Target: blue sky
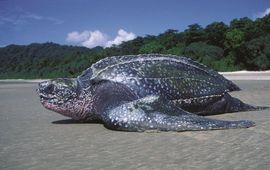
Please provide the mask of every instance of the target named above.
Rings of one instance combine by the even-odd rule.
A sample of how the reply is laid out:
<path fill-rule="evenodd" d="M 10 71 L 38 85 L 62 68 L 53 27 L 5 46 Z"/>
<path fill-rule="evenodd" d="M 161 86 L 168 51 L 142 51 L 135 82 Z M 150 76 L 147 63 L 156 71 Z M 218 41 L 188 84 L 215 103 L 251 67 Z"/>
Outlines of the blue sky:
<path fill-rule="evenodd" d="M 137 36 L 152 35 L 156 35 L 163 32 L 168 29 L 175 29 L 182 31 L 186 29 L 188 25 L 195 23 L 205 26 L 214 21 L 222 21 L 228 24 L 230 20 L 247 16 L 252 19 L 261 16 L 266 12 L 270 12 L 270 0 L 173 0 L 87 0 L 0 0 L 0 46 L 5 46 L 9 44 L 29 44 L 33 42 L 54 42 L 62 44 L 82 45 L 90 48 L 96 45 L 107 46 L 114 44 L 118 44 L 124 41 L 132 39 Z"/>

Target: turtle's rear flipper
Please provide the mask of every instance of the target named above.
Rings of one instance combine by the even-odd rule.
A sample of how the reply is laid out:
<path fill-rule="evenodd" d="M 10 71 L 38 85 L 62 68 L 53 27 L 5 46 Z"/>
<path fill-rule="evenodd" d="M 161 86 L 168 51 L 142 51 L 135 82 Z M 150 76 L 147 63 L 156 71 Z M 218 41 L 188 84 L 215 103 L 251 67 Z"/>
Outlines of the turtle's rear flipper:
<path fill-rule="evenodd" d="M 251 111 L 260 110 L 269 109 L 269 107 L 258 106 L 254 106 L 247 104 L 236 98 L 227 93 L 225 93 L 222 97 L 215 101 L 209 104 L 200 112 L 199 112 L 195 114 L 202 115 L 211 115 L 224 113 L 228 113 L 244 111 Z"/>
<path fill-rule="evenodd" d="M 115 108 L 108 111 L 104 115 L 103 120 L 106 127 L 112 129 L 116 130 L 131 131 L 145 131 L 149 130 L 166 131 L 178 131 L 201 130 L 220 129 L 241 128 L 245 128 L 250 127 L 255 125 L 255 123 L 251 121 L 246 120 L 234 121 L 227 121 L 211 119 L 193 114 L 185 111 L 180 108 L 176 106 L 171 102 L 166 99 L 160 97 L 154 96 L 150 96 L 123 104 Z"/>

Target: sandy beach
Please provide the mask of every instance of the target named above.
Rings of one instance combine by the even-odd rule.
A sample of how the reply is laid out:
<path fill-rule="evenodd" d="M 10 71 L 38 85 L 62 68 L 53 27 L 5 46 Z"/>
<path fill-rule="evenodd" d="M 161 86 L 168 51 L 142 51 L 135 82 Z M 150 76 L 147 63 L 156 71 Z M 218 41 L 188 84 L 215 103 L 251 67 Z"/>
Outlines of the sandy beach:
<path fill-rule="evenodd" d="M 147 133 L 125 132 L 114 131 L 106 129 L 102 124 L 77 123 L 66 118 L 60 115 L 43 108 L 35 91 L 38 81 L 10 80 L 8 81 L 0 81 L 0 169 L 3 170 L 31 169 L 29 170 L 66 169 L 102 169 L 107 170 L 130 169 L 138 169 L 142 170 L 155 169 L 216 169 L 220 170 L 235 169 L 270 169 L 270 110 L 247 112 L 242 112 L 212 116 L 210 117 L 227 120 L 235 120 L 246 119 L 256 121 L 256 126 L 248 129 L 241 129 L 210 131 L 184 132 L 179 133 L 175 132 Z M 266 73 L 240 73 L 222 74 L 237 84 L 244 90 L 237 92 L 231 94 L 250 104 L 266 106 L 270 106 L 270 72 Z"/>

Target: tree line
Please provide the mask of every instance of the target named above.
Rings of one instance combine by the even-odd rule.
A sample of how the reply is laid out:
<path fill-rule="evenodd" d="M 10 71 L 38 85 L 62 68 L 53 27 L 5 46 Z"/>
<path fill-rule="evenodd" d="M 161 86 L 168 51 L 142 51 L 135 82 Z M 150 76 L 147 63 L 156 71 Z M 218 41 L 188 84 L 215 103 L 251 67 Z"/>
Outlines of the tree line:
<path fill-rule="evenodd" d="M 270 69 L 270 15 L 266 15 L 265 17 L 252 20 L 246 17 L 232 20 L 228 25 L 222 22 L 214 22 L 204 27 L 197 24 L 189 25 L 186 30 L 181 31 L 169 29 L 158 35 L 147 35 L 143 37 L 138 37 L 133 40 L 125 42 L 117 46 L 113 46 L 108 48 L 97 47 L 90 49 L 83 47 L 70 46 L 51 43 L 45 43 L 41 44 L 35 43 L 28 45 L 10 45 L 0 49 L 0 78 L 43 78 L 66 77 L 75 77 L 92 64 L 101 59 L 109 56 L 148 53 L 153 53 L 172 54 L 180 56 L 185 56 L 204 64 L 215 70 L 220 71 L 251 70 L 266 70 Z"/>

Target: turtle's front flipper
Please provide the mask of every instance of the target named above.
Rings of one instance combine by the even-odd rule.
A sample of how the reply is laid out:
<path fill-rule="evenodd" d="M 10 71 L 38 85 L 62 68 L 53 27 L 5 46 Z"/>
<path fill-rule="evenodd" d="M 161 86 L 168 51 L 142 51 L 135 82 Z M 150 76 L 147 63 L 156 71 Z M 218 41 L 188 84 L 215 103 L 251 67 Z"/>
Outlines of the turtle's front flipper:
<path fill-rule="evenodd" d="M 163 98 L 156 96 L 149 96 L 144 98 L 123 104 L 115 108 L 110 110 L 103 114 L 103 120 L 107 128 L 118 130 L 129 131 L 144 131 L 148 130 L 167 131 L 178 131 L 201 130 L 220 129 L 241 128 L 245 128 L 250 127 L 255 125 L 255 123 L 251 121 L 246 120 L 236 121 L 227 121 L 211 119 L 200 116 L 187 112 L 176 106 L 171 102 Z"/>

